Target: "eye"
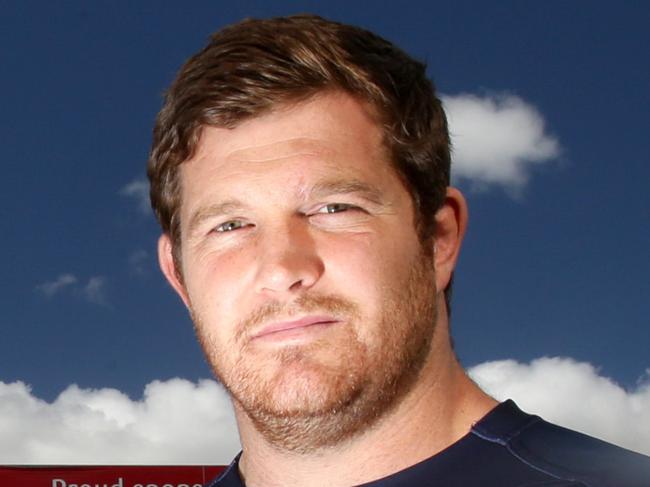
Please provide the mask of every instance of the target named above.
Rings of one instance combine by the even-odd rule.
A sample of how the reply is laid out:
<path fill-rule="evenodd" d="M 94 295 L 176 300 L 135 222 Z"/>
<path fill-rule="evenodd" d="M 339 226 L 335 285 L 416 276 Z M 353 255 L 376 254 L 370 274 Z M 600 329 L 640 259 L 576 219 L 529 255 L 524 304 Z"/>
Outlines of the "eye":
<path fill-rule="evenodd" d="M 231 232 L 242 228 L 246 226 L 246 224 L 240 220 L 232 220 L 223 223 L 217 226 L 214 231 L 221 233 Z"/>
<path fill-rule="evenodd" d="M 338 213 L 359 208 L 355 206 L 350 204 L 340 203 L 333 203 L 324 206 L 319 209 L 316 213 L 320 214 L 327 213 L 327 214 Z"/>

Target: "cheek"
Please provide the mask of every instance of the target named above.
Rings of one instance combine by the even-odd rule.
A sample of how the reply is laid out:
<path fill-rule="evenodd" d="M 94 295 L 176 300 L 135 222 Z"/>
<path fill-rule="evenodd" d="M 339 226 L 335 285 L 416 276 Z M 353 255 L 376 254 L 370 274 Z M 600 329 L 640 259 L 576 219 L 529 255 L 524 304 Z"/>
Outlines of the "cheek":
<path fill-rule="evenodd" d="M 335 242 L 330 242 L 323 254 L 323 259 L 325 263 L 328 287 L 332 286 L 334 291 L 342 294 L 362 306 L 364 314 L 369 318 L 376 316 L 386 294 L 392 293 L 394 288 L 402 283 L 406 275 L 407 270 L 416 250 L 413 246 L 400 243 L 389 237 L 371 234 L 366 234 L 347 239 L 341 239 Z"/>
<path fill-rule="evenodd" d="M 358 275 L 371 282 L 376 282 L 380 288 L 387 284 L 399 282 L 402 275 L 406 275 L 410 264 L 420 252 L 420 244 L 413 230 L 402 232 L 397 230 L 383 232 L 362 234 L 347 238 L 338 239 L 328 243 L 326 262 L 335 262 L 337 267 L 343 269 L 344 273 L 353 276 Z"/>
<path fill-rule="evenodd" d="M 382 260 L 382 253 L 377 244 L 378 236 L 371 234 L 358 234 L 351 236 L 339 236 L 329 239 L 318 247 L 318 251 L 324 263 L 326 275 L 329 279 L 335 280 L 335 284 L 342 289 L 348 289 L 352 291 L 361 284 L 368 286 L 375 281 L 378 265 Z"/>
<path fill-rule="evenodd" d="M 246 283 L 246 270 L 250 264 L 246 259 L 245 252 L 231 253 L 227 255 L 219 255 L 215 252 L 206 252 L 193 259 L 188 259 L 187 266 L 186 284 L 193 312 L 201 316 L 201 326 L 206 328 L 205 332 L 217 337 L 222 341 L 227 338 L 228 333 L 241 317 L 237 314 L 237 310 L 241 309 L 241 298 L 244 289 L 248 287 Z"/>
<path fill-rule="evenodd" d="M 389 304 L 402 297 L 408 285 L 413 263 L 421 253 L 420 243 L 412 229 L 411 232 L 393 232 L 392 235 L 402 235 L 398 238 L 389 234 L 369 234 L 333 243 L 328 246 L 328 253 L 325 259 L 329 285 L 333 286 L 333 290 L 354 301 L 360 306 L 363 314 L 363 325 L 358 331 L 360 338 L 367 342 L 373 340 L 374 328 L 385 318 L 384 313 L 390 313 Z"/>

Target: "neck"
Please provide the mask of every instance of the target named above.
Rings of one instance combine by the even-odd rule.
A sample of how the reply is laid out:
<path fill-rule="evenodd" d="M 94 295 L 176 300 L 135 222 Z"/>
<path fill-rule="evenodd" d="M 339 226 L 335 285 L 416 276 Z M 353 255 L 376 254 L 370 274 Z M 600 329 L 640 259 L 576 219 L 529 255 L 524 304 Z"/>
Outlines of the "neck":
<path fill-rule="evenodd" d="M 307 454 L 300 454 L 279 450 L 264 440 L 243 411 L 235 405 L 243 450 L 240 462 L 240 470 L 248 487 L 265 486 L 315 486 L 356 485 L 384 477 L 408 467 L 438 453 L 467 434 L 472 425 L 496 405 L 495 401 L 480 390 L 468 377 L 458 362 L 449 344 L 446 310 L 443 316 L 439 316 L 438 326 L 429 356 L 416 383 L 397 405 L 382 417 L 373 427 L 334 447 Z M 336 479 L 332 479 L 332 472 L 336 472 Z"/>

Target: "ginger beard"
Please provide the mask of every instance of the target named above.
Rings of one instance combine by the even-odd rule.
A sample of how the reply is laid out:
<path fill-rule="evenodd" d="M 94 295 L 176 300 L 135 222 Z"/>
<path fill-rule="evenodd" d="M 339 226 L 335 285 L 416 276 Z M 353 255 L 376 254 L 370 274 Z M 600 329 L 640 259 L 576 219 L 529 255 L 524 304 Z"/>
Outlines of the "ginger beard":
<path fill-rule="evenodd" d="M 358 305 L 340 296 L 304 294 L 289 305 L 270 303 L 255 311 L 238 325 L 231 343 L 218 344 L 202 316 L 195 309 L 191 312 L 198 338 L 215 375 L 227 390 L 233 400 L 248 416 L 257 430 L 271 444 L 280 449 L 298 453 L 306 453 L 335 445 L 368 428 L 393 407 L 412 387 L 429 355 L 436 322 L 436 293 L 432 253 L 423 251 L 413 259 L 404 279 L 384 289 L 378 324 L 371 327 L 374 334 L 369 344 L 361 340 L 358 331 L 364 326 Z M 290 315 L 311 312 L 330 314 L 342 318 L 345 323 L 337 333 L 335 339 L 316 340 L 305 345 L 289 346 L 273 351 L 257 351 L 248 334 L 259 323 Z M 225 350 L 236 357 L 224 364 Z"/>

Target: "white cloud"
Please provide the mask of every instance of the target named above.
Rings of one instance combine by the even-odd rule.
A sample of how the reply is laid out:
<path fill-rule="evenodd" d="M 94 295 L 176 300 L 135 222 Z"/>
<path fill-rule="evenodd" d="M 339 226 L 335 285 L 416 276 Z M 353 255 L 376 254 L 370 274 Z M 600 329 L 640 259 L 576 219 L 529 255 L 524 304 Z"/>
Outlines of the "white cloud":
<path fill-rule="evenodd" d="M 128 259 L 129 267 L 132 273 L 139 276 L 144 276 L 147 272 L 147 265 L 149 258 L 149 253 L 145 250 L 139 249 L 134 251 L 130 254 Z"/>
<path fill-rule="evenodd" d="M 72 274 L 66 273 L 58 276 L 55 280 L 51 281 L 45 282 L 36 286 L 36 290 L 42 293 L 47 297 L 52 297 L 60 291 L 67 287 L 72 285 L 77 282 L 77 278 Z"/>
<path fill-rule="evenodd" d="M 228 464 L 240 448 L 236 426 L 229 399 L 221 387 L 214 380 L 203 380 L 196 384 L 182 379 L 155 381 L 147 385 L 142 398 L 134 401 L 116 389 L 81 389 L 74 385 L 69 386 L 54 402 L 48 403 L 34 396 L 28 386 L 21 382 L 6 384 L 0 381 L 0 463 L 13 464 Z M 471 368 L 470 372 L 474 379 L 498 399 L 514 398 L 522 409 L 558 423 L 650 455 L 650 383 L 647 379 L 634 390 L 626 391 L 597 372 L 591 365 L 564 358 L 542 358 L 525 365 L 509 360 L 484 363 Z"/>
<path fill-rule="evenodd" d="M 649 370 L 634 390 L 627 391 L 610 379 L 600 375 L 592 365 L 567 358 L 539 358 L 528 364 L 507 360 L 488 362 L 472 367 L 469 371 L 474 380 L 497 399 L 513 398 L 526 412 L 538 414 L 548 420 L 646 454 L 650 454 L 650 379 Z"/>
<path fill-rule="evenodd" d="M 139 212 L 145 215 L 149 215 L 151 211 L 149 196 L 149 182 L 144 178 L 138 178 L 128 183 L 120 189 L 119 193 L 130 198 L 134 199 L 137 204 Z"/>
<path fill-rule="evenodd" d="M 452 175 L 463 180 L 468 180 L 477 190 L 496 185 L 515 193 L 521 190 L 529 179 L 532 168 L 536 165 L 545 163 L 559 156 L 560 148 L 558 140 L 546 132 L 544 118 L 537 109 L 517 96 L 504 94 L 481 97 L 469 94 L 442 97 L 443 102 L 448 118 L 453 149 L 452 164 Z"/>
<path fill-rule="evenodd" d="M 0 381 L 0 430 L 2 434 L 0 445 L 0 462 L 7 464 L 228 464 L 240 448 L 235 424 L 227 396 L 215 381 L 205 380 L 195 384 L 179 378 L 163 382 L 155 381 L 146 386 L 142 400 L 133 400 L 116 389 L 90 390 L 71 385 L 51 404 L 34 396 L 27 385 L 21 382 L 6 384 Z"/>
<path fill-rule="evenodd" d="M 58 276 L 55 280 L 42 283 L 35 287 L 36 291 L 49 298 L 69 289 L 71 294 L 81 297 L 87 301 L 96 304 L 107 306 L 109 305 L 107 297 L 106 285 L 108 280 L 103 276 L 94 276 L 89 278 L 85 285 L 74 275 L 69 273 L 65 273 Z"/>
<path fill-rule="evenodd" d="M 87 283 L 81 290 L 82 295 L 91 303 L 103 305 L 108 305 L 106 289 L 106 278 L 102 276 L 94 276 L 89 279 Z"/>

